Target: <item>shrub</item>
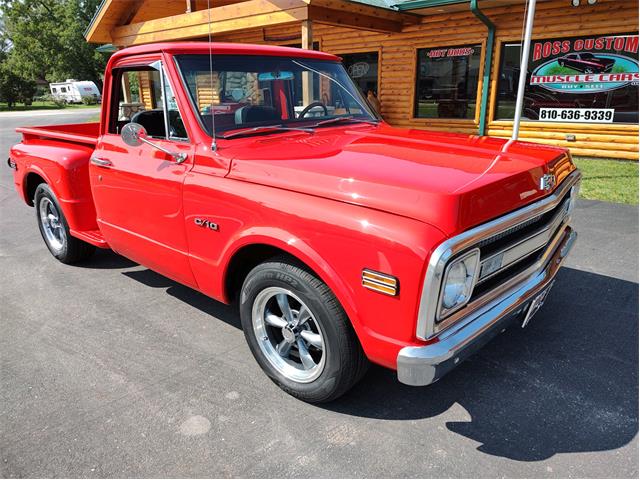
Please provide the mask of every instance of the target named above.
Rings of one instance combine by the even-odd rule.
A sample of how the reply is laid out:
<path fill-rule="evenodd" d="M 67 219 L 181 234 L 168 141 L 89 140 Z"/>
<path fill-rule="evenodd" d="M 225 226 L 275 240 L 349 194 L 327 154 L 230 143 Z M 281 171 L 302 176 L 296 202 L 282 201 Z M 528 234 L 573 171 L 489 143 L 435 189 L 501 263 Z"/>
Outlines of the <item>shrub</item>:
<path fill-rule="evenodd" d="M 54 105 L 60 108 L 65 108 L 67 104 L 66 100 L 63 99 L 63 98 L 55 96 L 52 96 L 51 99 L 52 103 L 54 103 Z"/>
<path fill-rule="evenodd" d="M 85 105 L 96 105 L 97 103 L 97 98 L 93 96 L 89 97 L 82 97 L 82 103 Z"/>
<path fill-rule="evenodd" d="M 61 108 L 62 108 L 66 107 L 66 102 L 63 98 L 49 94 L 46 94 L 39 97 L 38 96 L 38 100 L 45 102 L 53 103 L 56 107 Z"/>

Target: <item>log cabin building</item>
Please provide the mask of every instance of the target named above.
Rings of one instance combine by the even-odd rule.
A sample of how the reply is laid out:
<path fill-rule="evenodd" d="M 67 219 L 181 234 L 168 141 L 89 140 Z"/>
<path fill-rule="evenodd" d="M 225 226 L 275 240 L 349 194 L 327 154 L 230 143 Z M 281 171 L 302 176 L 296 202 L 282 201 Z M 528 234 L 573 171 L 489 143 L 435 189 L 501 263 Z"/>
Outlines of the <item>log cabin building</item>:
<path fill-rule="evenodd" d="M 341 56 L 352 78 L 374 105 L 378 101 L 382 117 L 394 126 L 510 137 L 520 66 L 520 50 L 525 4 L 523 0 L 104 0 L 86 33 L 88 42 L 122 47 L 160 41 L 207 40 L 210 31 L 214 41 L 280 45 L 320 50 Z M 538 0 L 533 32 L 520 139 L 569 147 L 574 155 L 638 160 L 638 2 L 629 0 Z M 216 93 L 210 91 L 199 99 L 199 103 L 217 102 Z M 149 86 L 141 79 L 141 98 Z"/>

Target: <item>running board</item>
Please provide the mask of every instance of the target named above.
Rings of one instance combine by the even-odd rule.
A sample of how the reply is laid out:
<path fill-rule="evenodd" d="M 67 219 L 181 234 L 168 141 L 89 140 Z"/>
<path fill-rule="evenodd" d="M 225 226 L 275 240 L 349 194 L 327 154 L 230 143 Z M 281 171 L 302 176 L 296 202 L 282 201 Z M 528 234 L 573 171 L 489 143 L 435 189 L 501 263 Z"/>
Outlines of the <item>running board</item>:
<path fill-rule="evenodd" d="M 107 249 L 110 248 L 108 244 L 104 238 L 100 230 L 80 231 L 70 230 L 71 235 L 77 238 L 95 246 L 99 248 Z"/>

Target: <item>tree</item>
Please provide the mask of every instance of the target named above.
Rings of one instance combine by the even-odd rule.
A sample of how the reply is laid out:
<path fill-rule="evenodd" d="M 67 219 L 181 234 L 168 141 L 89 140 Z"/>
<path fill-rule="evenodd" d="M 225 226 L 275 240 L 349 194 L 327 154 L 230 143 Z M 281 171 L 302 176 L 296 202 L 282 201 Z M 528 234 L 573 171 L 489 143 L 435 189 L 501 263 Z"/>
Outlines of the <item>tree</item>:
<path fill-rule="evenodd" d="M 63 81 L 68 78 L 76 78 L 82 80 L 92 80 L 101 86 L 101 76 L 108 56 L 96 51 L 95 46 L 87 43 L 83 34 L 99 5 L 100 0 L 0 0 L 6 32 L 10 42 L 9 55 L 5 62 L 14 73 L 25 78 L 40 79 L 50 82 Z"/>
<path fill-rule="evenodd" d="M 5 101 L 8 105 L 9 110 L 14 106 L 16 102 L 21 102 L 27 105 L 30 105 L 36 90 L 36 85 L 34 81 L 21 77 L 13 72 L 4 65 L 0 66 L 0 101 Z"/>

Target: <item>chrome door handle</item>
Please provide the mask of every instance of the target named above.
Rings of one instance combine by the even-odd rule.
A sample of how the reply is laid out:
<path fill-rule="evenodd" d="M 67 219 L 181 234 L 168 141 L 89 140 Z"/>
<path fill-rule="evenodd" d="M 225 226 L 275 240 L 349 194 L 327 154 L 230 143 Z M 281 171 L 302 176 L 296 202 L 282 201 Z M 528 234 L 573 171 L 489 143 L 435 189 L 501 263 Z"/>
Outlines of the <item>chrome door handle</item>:
<path fill-rule="evenodd" d="M 102 167 L 109 167 L 113 166 L 112 162 L 109 160 L 97 157 L 91 157 L 90 160 L 94 165 Z"/>

